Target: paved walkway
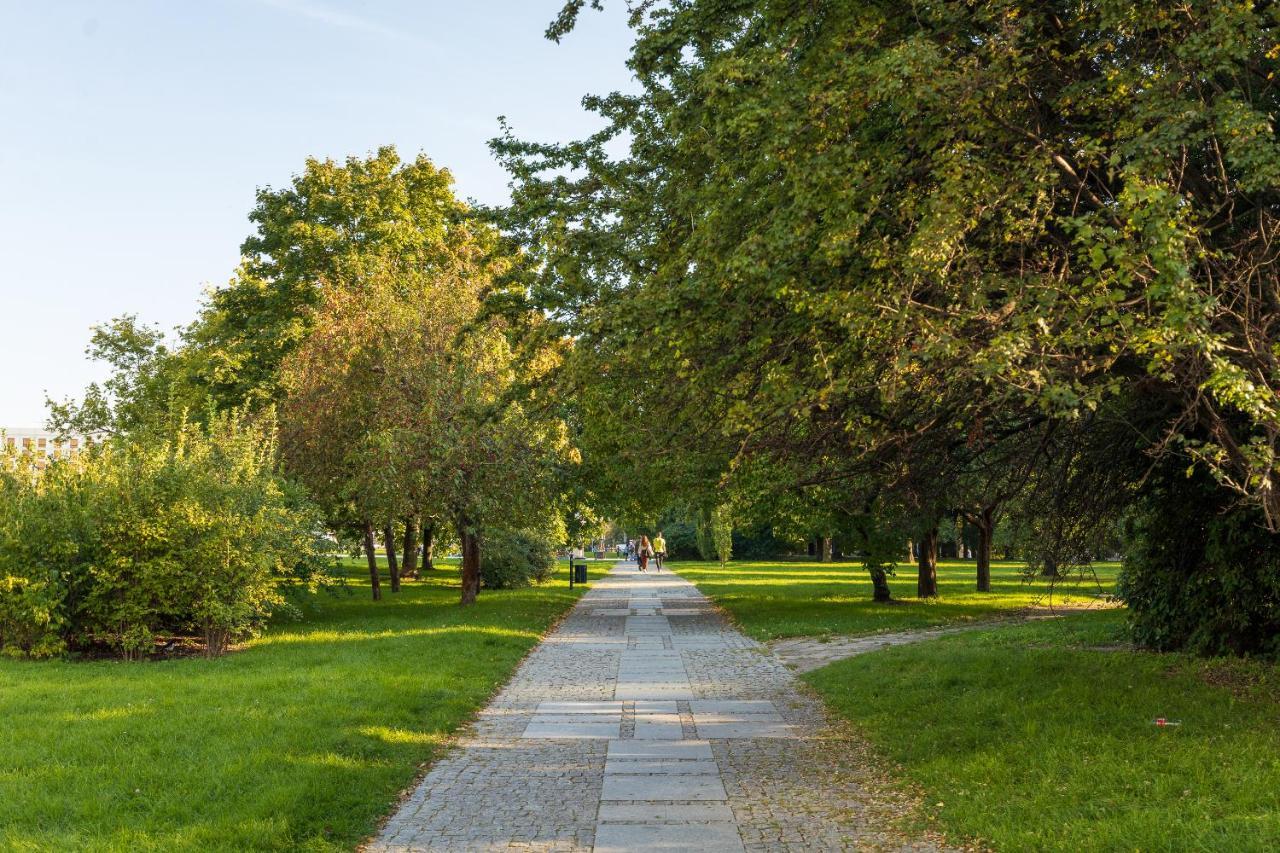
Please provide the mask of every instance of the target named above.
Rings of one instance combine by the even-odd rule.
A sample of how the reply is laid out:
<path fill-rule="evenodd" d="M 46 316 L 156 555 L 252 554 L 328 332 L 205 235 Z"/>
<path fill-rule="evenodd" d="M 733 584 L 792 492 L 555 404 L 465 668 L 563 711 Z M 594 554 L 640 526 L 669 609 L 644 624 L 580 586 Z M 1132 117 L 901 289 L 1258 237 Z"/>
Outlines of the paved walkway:
<path fill-rule="evenodd" d="M 632 564 L 620 563 L 582 598 L 566 620 L 534 651 L 448 755 L 436 763 L 369 847 L 376 851 L 513 849 L 570 851 L 693 850 L 704 852 L 761 850 L 934 849 L 926 843 L 910 845 L 884 828 L 907 807 L 859 755 L 860 743 L 829 727 L 817 702 L 798 689 L 790 670 L 764 647 L 730 628 L 695 586 L 669 572 L 639 573 Z"/>

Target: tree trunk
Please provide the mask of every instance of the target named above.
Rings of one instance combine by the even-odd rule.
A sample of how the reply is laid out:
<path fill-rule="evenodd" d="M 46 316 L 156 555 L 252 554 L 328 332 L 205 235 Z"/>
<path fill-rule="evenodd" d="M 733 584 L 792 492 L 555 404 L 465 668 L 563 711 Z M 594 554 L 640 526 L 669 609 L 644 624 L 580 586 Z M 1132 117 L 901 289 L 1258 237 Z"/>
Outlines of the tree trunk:
<path fill-rule="evenodd" d="M 226 629 L 207 623 L 204 627 L 205 649 L 204 655 L 208 658 L 218 657 L 225 654 L 229 645 L 230 634 Z"/>
<path fill-rule="evenodd" d="M 375 533 L 371 521 L 365 520 L 364 525 L 364 541 L 370 576 L 373 600 L 381 600 L 381 594 L 379 572 L 377 563 Z"/>
<path fill-rule="evenodd" d="M 937 557 L 938 527 L 935 525 L 923 533 L 920 539 L 918 566 L 918 577 L 917 598 L 931 598 L 937 596 L 937 577 L 936 573 Z"/>
<path fill-rule="evenodd" d="M 984 508 L 980 514 L 974 519 L 979 535 L 978 548 L 976 556 L 977 568 L 977 592 L 991 592 L 991 579 L 990 570 L 994 521 L 994 511 L 990 508 Z"/>
<path fill-rule="evenodd" d="M 397 594 L 400 590 L 400 578 L 397 554 L 397 544 L 394 534 L 394 527 L 392 522 L 388 521 L 384 528 L 384 543 L 388 563 L 391 586 L 391 592 Z"/>
<path fill-rule="evenodd" d="M 833 541 L 832 537 L 828 536 L 822 538 L 822 562 L 833 562 Z"/>
<path fill-rule="evenodd" d="M 463 517 L 457 523 L 462 555 L 461 580 L 462 586 L 460 603 L 465 606 L 476 602 L 480 585 L 480 545 L 479 538 L 473 524 Z"/>
<path fill-rule="evenodd" d="M 401 576 L 405 578 L 419 579 L 418 562 L 418 523 L 415 517 L 410 516 L 405 518 L 405 530 Z"/>
<path fill-rule="evenodd" d="M 873 584 L 873 601 L 878 602 L 887 602 L 891 600 L 891 592 L 887 580 L 887 574 L 883 569 L 875 568 L 870 570 L 871 579 Z"/>
<path fill-rule="evenodd" d="M 434 532 L 435 526 L 434 522 L 424 522 L 421 529 L 422 545 L 422 571 L 434 571 L 433 557 L 434 541 Z"/>

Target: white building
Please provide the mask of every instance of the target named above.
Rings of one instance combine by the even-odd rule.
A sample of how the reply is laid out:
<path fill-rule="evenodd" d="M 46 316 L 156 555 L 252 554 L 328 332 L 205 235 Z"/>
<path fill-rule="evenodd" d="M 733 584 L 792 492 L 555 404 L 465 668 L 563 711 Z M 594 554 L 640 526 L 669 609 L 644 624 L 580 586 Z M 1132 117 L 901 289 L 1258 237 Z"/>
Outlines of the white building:
<path fill-rule="evenodd" d="M 94 437 L 71 436 L 64 440 L 59 440 L 56 434 L 47 430 L 30 428 L 0 428 L 0 439 L 5 447 L 32 454 L 37 458 L 38 464 L 42 467 L 45 460 L 67 458 L 76 454 L 82 449 L 94 443 Z"/>

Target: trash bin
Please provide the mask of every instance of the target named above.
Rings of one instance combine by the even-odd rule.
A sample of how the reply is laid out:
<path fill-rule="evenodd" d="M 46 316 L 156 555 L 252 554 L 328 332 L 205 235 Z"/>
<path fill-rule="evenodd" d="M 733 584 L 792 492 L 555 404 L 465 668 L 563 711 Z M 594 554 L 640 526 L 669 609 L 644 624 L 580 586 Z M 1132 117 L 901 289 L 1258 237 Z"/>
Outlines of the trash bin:
<path fill-rule="evenodd" d="M 574 574 L 574 583 L 586 584 L 587 580 L 587 566 L 585 562 L 580 563 L 576 563 L 571 567 Z"/>

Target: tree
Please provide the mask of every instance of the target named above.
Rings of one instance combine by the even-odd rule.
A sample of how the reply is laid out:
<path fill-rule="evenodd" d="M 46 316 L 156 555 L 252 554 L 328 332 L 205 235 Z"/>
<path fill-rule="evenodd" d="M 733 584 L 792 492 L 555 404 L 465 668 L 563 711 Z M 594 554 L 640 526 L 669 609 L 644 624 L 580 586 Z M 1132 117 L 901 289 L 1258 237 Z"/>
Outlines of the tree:
<path fill-rule="evenodd" d="M 393 146 L 385 146 L 369 157 L 351 157 L 342 163 L 311 158 L 285 189 L 261 188 L 250 218 L 257 230 L 242 245 L 244 261 L 229 285 L 210 292 L 200 317 L 187 334 L 191 346 L 202 353 L 199 378 L 219 405 L 255 404 L 280 398 L 279 369 L 285 358 L 307 337 L 314 309 L 322 302 L 326 285 L 341 281 L 350 285 L 390 262 L 428 274 L 450 266 L 459 247 L 473 244 L 481 233 L 465 204 L 453 195 L 451 174 L 421 155 L 409 162 L 402 162 Z"/>
<path fill-rule="evenodd" d="M 157 328 L 140 323 L 136 315 L 124 315 L 94 328 L 85 354 L 92 360 L 103 362 L 110 367 L 110 375 L 103 383 L 90 383 L 82 400 L 46 401 L 49 412 L 48 424 L 50 429 L 63 435 L 118 436 L 161 425 L 173 413 L 185 410 L 204 416 L 203 395 L 187 381 L 189 360 L 185 352 L 166 343 L 166 335 Z"/>
<path fill-rule="evenodd" d="M 715 547 L 717 557 L 722 565 L 726 564 L 732 557 L 732 521 L 729 507 L 723 505 L 715 507 L 711 515 L 711 534 Z"/>
<path fill-rule="evenodd" d="M 403 268 L 397 260 L 367 271 L 356 284 L 328 286 L 324 301 L 311 320 L 312 331 L 285 363 L 283 383 L 287 393 L 282 411 L 284 458 L 314 490 L 339 505 L 351 505 L 369 532 L 375 519 L 400 518 L 414 512 L 451 521 L 457 530 L 463 556 L 462 603 L 474 602 L 480 587 L 480 544 L 485 525 L 518 527 L 529 519 L 555 512 L 555 484 L 561 469 L 571 463 L 564 427 L 555 420 L 535 417 L 506 395 L 515 383 L 515 364 L 500 322 L 478 316 L 487 260 L 475 246 L 471 252 L 459 252 L 453 269 L 428 272 Z M 394 552 L 394 535 L 385 535 Z"/>
<path fill-rule="evenodd" d="M 82 401 L 49 402 L 52 429 L 83 434 L 128 432 L 159 412 L 185 407 L 196 417 L 204 417 L 208 400 L 219 410 L 263 407 L 280 399 L 280 365 L 305 338 L 327 282 L 342 281 L 349 284 L 391 260 L 426 272 L 450 266 L 459 247 L 472 246 L 487 234 L 452 190 L 452 176 L 422 155 L 403 163 L 393 147 L 387 145 L 368 157 L 349 157 L 344 163 L 311 158 L 285 189 L 260 188 L 250 219 L 257 229 L 242 245 L 243 260 L 228 285 L 208 291 L 197 319 L 166 344 L 165 335 L 128 314 L 95 329 L 87 353 L 111 366 L 113 374 L 105 383 L 90 385 Z"/>
<path fill-rule="evenodd" d="M 636 10 L 637 41 L 630 62 L 641 91 L 586 99 L 607 121 L 598 135 L 565 146 L 534 145 L 508 135 L 494 143 L 517 182 L 505 229 L 526 252 L 510 291 L 542 307 L 579 341 L 576 351 L 606 355 L 594 372 L 620 391 L 635 373 L 690 400 L 676 445 L 698 445 L 726 473 L 754 455 L 789 457 L 819 448 L 834 467 L 811 478 L 838 483 L 881 454 L 923 462 L 915 447 L 945 448 L 948 471 L 964 470 L 955 436 L 996 429 L 1004 418 L 1031 429 L 1038 420 L 1070 425 L 1109 405 L 1149 404 L 1167 416 L 1155 433 L 1133 430 L 1122 446 L 1137 458 L 1170 459 L 1204 472 L 1258 511 L 1273 533 L 1279 526 L 1280 369 L 1272 318 L 1280 304 L 1271 236 L 1276 226 L 1280 147 L 1271 131 L 1277 111 L 1277 20 L 1259 4 L 1051 3 L 914 4 L 909 13 L 878 4 L 691 1 Z M 568 3 L 549 34 L 565 36 L 583 2 Z M 947 496 L 929 495 L 919 504 L 954 509 Z M 628 140 L 623 156 L 612 156 L 611 140 Z"/>

